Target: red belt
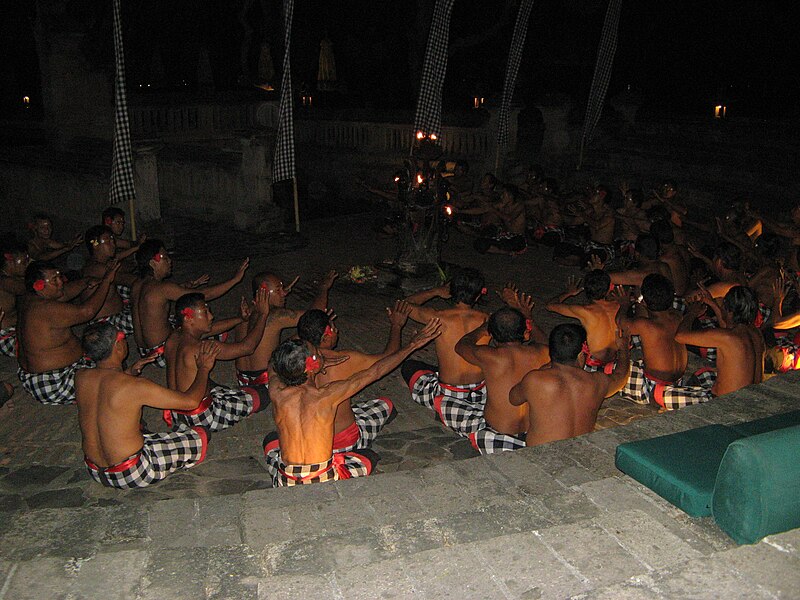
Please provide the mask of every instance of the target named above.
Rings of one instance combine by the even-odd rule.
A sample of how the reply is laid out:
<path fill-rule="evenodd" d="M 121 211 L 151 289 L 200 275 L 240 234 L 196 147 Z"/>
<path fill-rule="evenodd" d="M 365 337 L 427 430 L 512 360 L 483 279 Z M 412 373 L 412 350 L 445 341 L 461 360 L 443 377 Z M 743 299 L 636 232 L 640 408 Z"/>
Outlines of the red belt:
<path fill-rule="evenodd" d="M 88 457 L 84 457 L 85 464 L 91 469 L 95 471 L 107 473 L 116 473 L 124 471 L 134 466 L 140 461 L 141 455 L 141 450 L 118 464 L 107 467 L 100 467 L 94 464 Z"/>

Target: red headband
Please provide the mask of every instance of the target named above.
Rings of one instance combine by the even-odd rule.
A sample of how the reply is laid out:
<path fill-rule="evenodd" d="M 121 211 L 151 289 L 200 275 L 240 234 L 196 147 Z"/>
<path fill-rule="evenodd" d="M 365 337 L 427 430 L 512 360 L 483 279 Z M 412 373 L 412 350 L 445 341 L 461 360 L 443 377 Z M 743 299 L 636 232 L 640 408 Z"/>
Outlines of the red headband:
<path fill-rule="evenodd" d="M 104 222 L 105 225 L 109 226 L 111 225 L 113 221 L 112 217 L 105 217 Z"/>
<path fill-rule="evenodd" d="M 44 289 L 45 285 L 45 281 L 41 279 L 37 279 L 33 284 L 32 286 L 35 291 L 41 291 Z"/>
<path fill-rule="evenodd" d="M 4 256 L 5 260 L 9 261 L 13 261 L 14 259 L 13 254 L 11 253 L 4 253 Z"/>
<path fill-rule="evenodd" d="M 485 287 L 484 286 L 481 290 L 481 295 L 486 295 L 488 292 L 487 288 Z"/>
<path fill-rule="evenodd" d="M 160 251 L 154 255 L 152 259 L 154 261 L 157 263 L 158 263 L 161 261 L 162 255 Z"/>
<path fill-rule="evenodd" d="M 317 358 L 315 354 L 310 356 L 306 357 L 305 364 L 305 373 L 311 373 L 318 370 L 321 365 L 319 358 Z"/>
<path fill-rule="evenodd" d="M 528 334 L 529 333 L 532 331 L 532 325 L 533 327 L 532 320 L 530 319 L 526 319 L 525 324 L 525 330 Z"/>
<path fill-rule="evenodd" d="M 181 313 L 185 319 L 186 318 L 193 319 L 195 314 L 195 311 L 191 308 L 188 307 L 181 310 Z"/>
<path fill-rule="evenodd" d="M 324 331 L 323 336 L 327 335 L 328 336 L 333 336 L 333 330 L 331 326 L 330 325 L 326 325 L 326 327 Z"/>
<path fill-rule="evenodd" d="M 119 331 L 118 329 L 116 336 L 116 342 L 118 342 L 123 341 L 126 337 L 125 333 L 123 331 Z"/>

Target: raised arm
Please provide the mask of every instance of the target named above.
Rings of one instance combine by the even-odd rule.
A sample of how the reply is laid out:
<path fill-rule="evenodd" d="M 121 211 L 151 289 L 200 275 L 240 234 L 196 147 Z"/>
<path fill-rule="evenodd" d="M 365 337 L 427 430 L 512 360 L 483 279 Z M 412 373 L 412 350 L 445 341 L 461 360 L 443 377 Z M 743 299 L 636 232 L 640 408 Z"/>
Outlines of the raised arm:
<path fill-rule="evenodd" d="M 502 300 L 510 307 L 518 310 L 522 313 L 526 320 L 526 326 L 530 331 L 530 338 L 533 342 L 546 345 L 548 342 L 548 337 L 533 319 L 533 310 L 535 303 L 531 295 L 520 291 L 513 283 L 506 283 L 500 295 Z"/>
<path fill-rule="evenodd" d="M 249 265 L 249 257 L 243 261 L 233 277 L 226 281 L 213 285 L 208 286 L 203 292 L 206 300 L 207 301 L 213 300 L 220 297 L 226 293 L 236 285 L 241 282 Z"/>
<path fill-rule="evenodd" d="M 389 337 L 386 346 L 381 354 L 381 358 L 398 351 L 401 347 L 402 339 L 402 331 L 409 317 L 411 310 L 411 306 L 406 302 L 402 300 L 397 300 L 393 308 L 386 308 L 390 323 Z"/>
<path fill-rule="evenodd" d="M 63 244 L 54 240 L 51 240 L 51 244 L 48 249 L 34 256 L 34 252 L 31 252 L 31 247 L 29 244 L 29 254 L 34 260 L 45 261 L 51 261 L 70 251 L 83 243 L 83 236 L 78 233 L 69 243 Z"/>
<path fill-rule="evenodd" d="M 488 335 L 488 323 L 484 323 L 472 331 L 465 334 L 457 343 L 454 350 L 465 360 L 471 364 L 482 367 L 482 357 L 484 359 L 488 356 L 489 347 L 485 345 L 479 345 L 478 341 Z"/>
<path fill-rule="evenodd" d="M 205 396 L 208 383 L 208 378 L 220 350 L 220 344 L 212 341 L 202 341 L 195 357 L 197 369 L 194 381 L 188 389 L 184 392 L 168 389 L 146 379 L 138 380 L 136 399 L 142 406 L 148 406 L 158 409 L 190 410 L 196 408 Z"/>
<path fill-rule="evenodd" d="M 451 297 L 449 282 L 444 285 L 418 292 L 409 296 L 404 299 L 411 307 L 410 318 L 415 321 L 421 323 L 427 323 L 431 319 L 436 318 L 437 311 L 434 309 L 423 307 L 423 304 L 434 298 L 442 298 L 446 299 Z"/>
<path fill-rule="evenodd" d="M 328 306 L 329 292 L 334 282 L 338 276 L 338 273 L 334 270 L 330 270 L 321 281 L 319 285 L 318 293 L 311 305 L 310 309 L 326 310 Z"/>
<path fill-rule="evenodd" d="M 234 342 L 221 344 L 221 347 L 218 358 L 221 360 L 229 360 L 238 358 L 252 354 L 257 347 L 263 336 L 264 330 L 270 309 L 268 298 L 268 290 L 264 288 L 260 288 L 256 293 L 254 304 L 254 308 L 257 319 L 253 326 L 247 333 L 243 339 Z"/>
<path fill-rule="evenodd" d="M 107 265 L 105 274 L 98 284 L 93 294 L 80 304 L 71 304 L 67 302 L 53 303 L 50 316 L 58 325 L 71 326 L 86 323 L 94 317 L 103 306 L 119 266 L 119 262 L 113 261 Z"/>

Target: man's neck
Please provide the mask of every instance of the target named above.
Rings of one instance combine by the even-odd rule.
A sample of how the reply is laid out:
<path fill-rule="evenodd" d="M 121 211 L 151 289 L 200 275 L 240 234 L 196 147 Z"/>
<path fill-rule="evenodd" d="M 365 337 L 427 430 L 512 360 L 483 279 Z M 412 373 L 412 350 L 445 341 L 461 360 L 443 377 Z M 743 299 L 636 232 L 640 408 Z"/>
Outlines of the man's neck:
<path fill-rule="evenodd" d="M 106 359 L 97 363 L 96 367 L 102 369 L 123 371 L 121 362 L 110 357 Z"/>
<path fill-rule="evenodd" d="M 187 327 L 186 325 L 182 325 L 179 330 L 185 335 L 193 339 L 197 340 L 201 340 L 203 334 L 209 332 L 201 332 L 191 327 Z"/>

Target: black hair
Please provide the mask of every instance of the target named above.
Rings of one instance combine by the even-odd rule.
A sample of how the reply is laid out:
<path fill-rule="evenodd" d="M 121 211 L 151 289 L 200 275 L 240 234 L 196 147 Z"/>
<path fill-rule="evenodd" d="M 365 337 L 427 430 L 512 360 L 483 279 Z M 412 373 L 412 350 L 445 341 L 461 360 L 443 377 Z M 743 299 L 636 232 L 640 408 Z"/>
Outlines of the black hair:
<path fill-rule="evenodd" d="M 599 269 L 595 269 L 587 273 L 583 279 L 583 284 L 584 292 L 589 300 L 597 300 L 604 299 L 607 295 L 611 286 L 611 279 L 609 274 L 604 271 Z"/>
<path fill-rule="evenodd" d="M 648 260 L 657 260 L 660 252 L 660 246 L 658 240 L 651 234 L 642 233 L 638 235 L 635 244 L 635 251 Z"/>
<path fill-rule="evenodd" d="M 298 319 L 297 332 L 299 338 L 316 346 L 320 344 L 326 328 L 330 322 L 330 317 L 325 311 L 318 309 L 309 309 Z"/>
<path fill-rule="evenodd" d="M 84 241 L 90 255 L 92 255 L 95 247 L 92 242 L 97 243 L 102 235 L 107 234 L 111 235 L 113 238 L 113 233 L 109 226 L 103 225 L 97 225 L 89 228 L 84 235 Z"/>
<path fill-rule="evenodd" d="M 455 303 L 461 302 L 471 306 L 475 304 L 481 295 L 482 291 L 485 287 L 485 281 L 483 276 L 477 269 L 471 268 L 463 268 L 454 275 L 450 282 L 450 289 L 451 297 Z"/>
<path fill-rule="evenodd" d="M 273 277 L 275 275 L 267 271 L 263 271 L 254 275 L 251 282 L 251 290 L 254 298 L 255 297 L 262 284 L 266 283 L 269 277 Z"/>
<path fill-rule="evenodd" d="M 285 385 L 290 386 L 298 386 L 304 384 L 308 379 L 305 362 L 310 353 L 305 342 L 298 340 L 286 340 L 275 349 L 271 357 L 270 362 L 276 374 Z"/>
<path fill-rule="evenodd" d="M 674 232 L 671 223 L 665 219 L 658 219 L 651 223 L 649 230 L 651 235 L 655 237 L 661 245 L 668 244 L 672 244 L 674 241 Z"/>
<path fill-rule="evenodd" d="M 204 294 L 197 292 L 192 292 L 182 295 L 175 303 L 175 312 L 176 326 L 182 326 L 184 318 L 182 311 L 187 308 L 195 308 L 199 305 L 205 305 L 205 298 Z"/>
<path fill-rule="evenodd" d="M 752 324 L 755 320 L 758 309 L 758 304 L 755 293 L 749 287 L 743 286 L 734 286 L 728 291 L 723 300 L 723 307 L 731 313 L 734 323 L 741 324 Z"/>
<path fill-rule="evenodd" d="M 153 270 L 149 263 L 164 247 L 164 243 L 158 239 L 148 239 L 141 244 L 136 252 L 135 257 L 137 268 L 140 276 L 153 275 Z"/>
<path fill-rule="evenodd" d="M 89 325 L 85 328 L 82 335 L 81 344 L 84 354 L 90 358 L 93 362 L 99 362 L 109 357 L 115 344 L 118 330 L 115 326 L 108 322 L 98 322 Z"/>
<path fill-rule="evenodd" d="M 714 260 L 719 259 L 723 267 L 729 270 L 739 270 L 741 265 L 741 251 L 735 244 L 728 242 L 721 242 L 715 249 L 713 257 Z"/>
<path fill-rule="evenodd" d="M 38 280 L 45 280 L 47 271 L 57 271 L 58 269 L 52 262 L 46 261 L 32 261 L 25 270 L 24 280 L 25 288 L 28 292 L 35 292 L 34 287 L 34 283 Z"/>
<path fill-rule="evenodd" d="M 523 314 L 519 310 L 509 307 L 503 307 L 492 313 L 488 320 L 488 332 L 496 342 L 502 343 L 511 342 L 523 342 L 526 330 L 526 320 Z"/>
<path fill-rule="evenodd" d="M 582 350 L 583 344 L 586 340 L 586 330 L 581 326 L 574 323 L 562 323 L 553 328 L 549 336 L 548 344 L 551 361 L 560 364 L 574 364 Z"/>
<path fill-rule="evenodd" d="M 110 206 L 103 210 L 102 215 L 101 213 L 102 224 L 106 225 L 106 220 L 108 219 L 112 220 L 117 217 L 125 217 L 125 213 L 120 209 L 114 206 Z"/>
<path fill-rule="evenodd" d="M 601 193 L 602 195 L 602 200 L 607 201 L 609 196 L 609 192 L 608 187 L 602 184 L 599 184 L 594 187 L 594 191 L 597 193 Z"/>
<path fill-rule="evenodd" d="M 34 221 L 50 221 L 52 224 L 52 219 L 49 215 L 45 213 L 39 212 L 40 213 L 35 213 L 32 217 L 33 222 Z"/>
<path fill-rule="evenodd" d="M 679 188 L 675 181 L 671 179 L 667 179 L 662 182 L 662 188 L 666 187 L 670 187 L 675 191 L 677 192 Z"/>
<path fill-rule="evenodd" d="M 640 288 L 643 298 L 646 303 L 648 310 L 659 312 L 667 310 L 673 305 L 674 297 L 674 287 L 671 281 L 662 275 L 653 273 L 645 277 Z"/>

